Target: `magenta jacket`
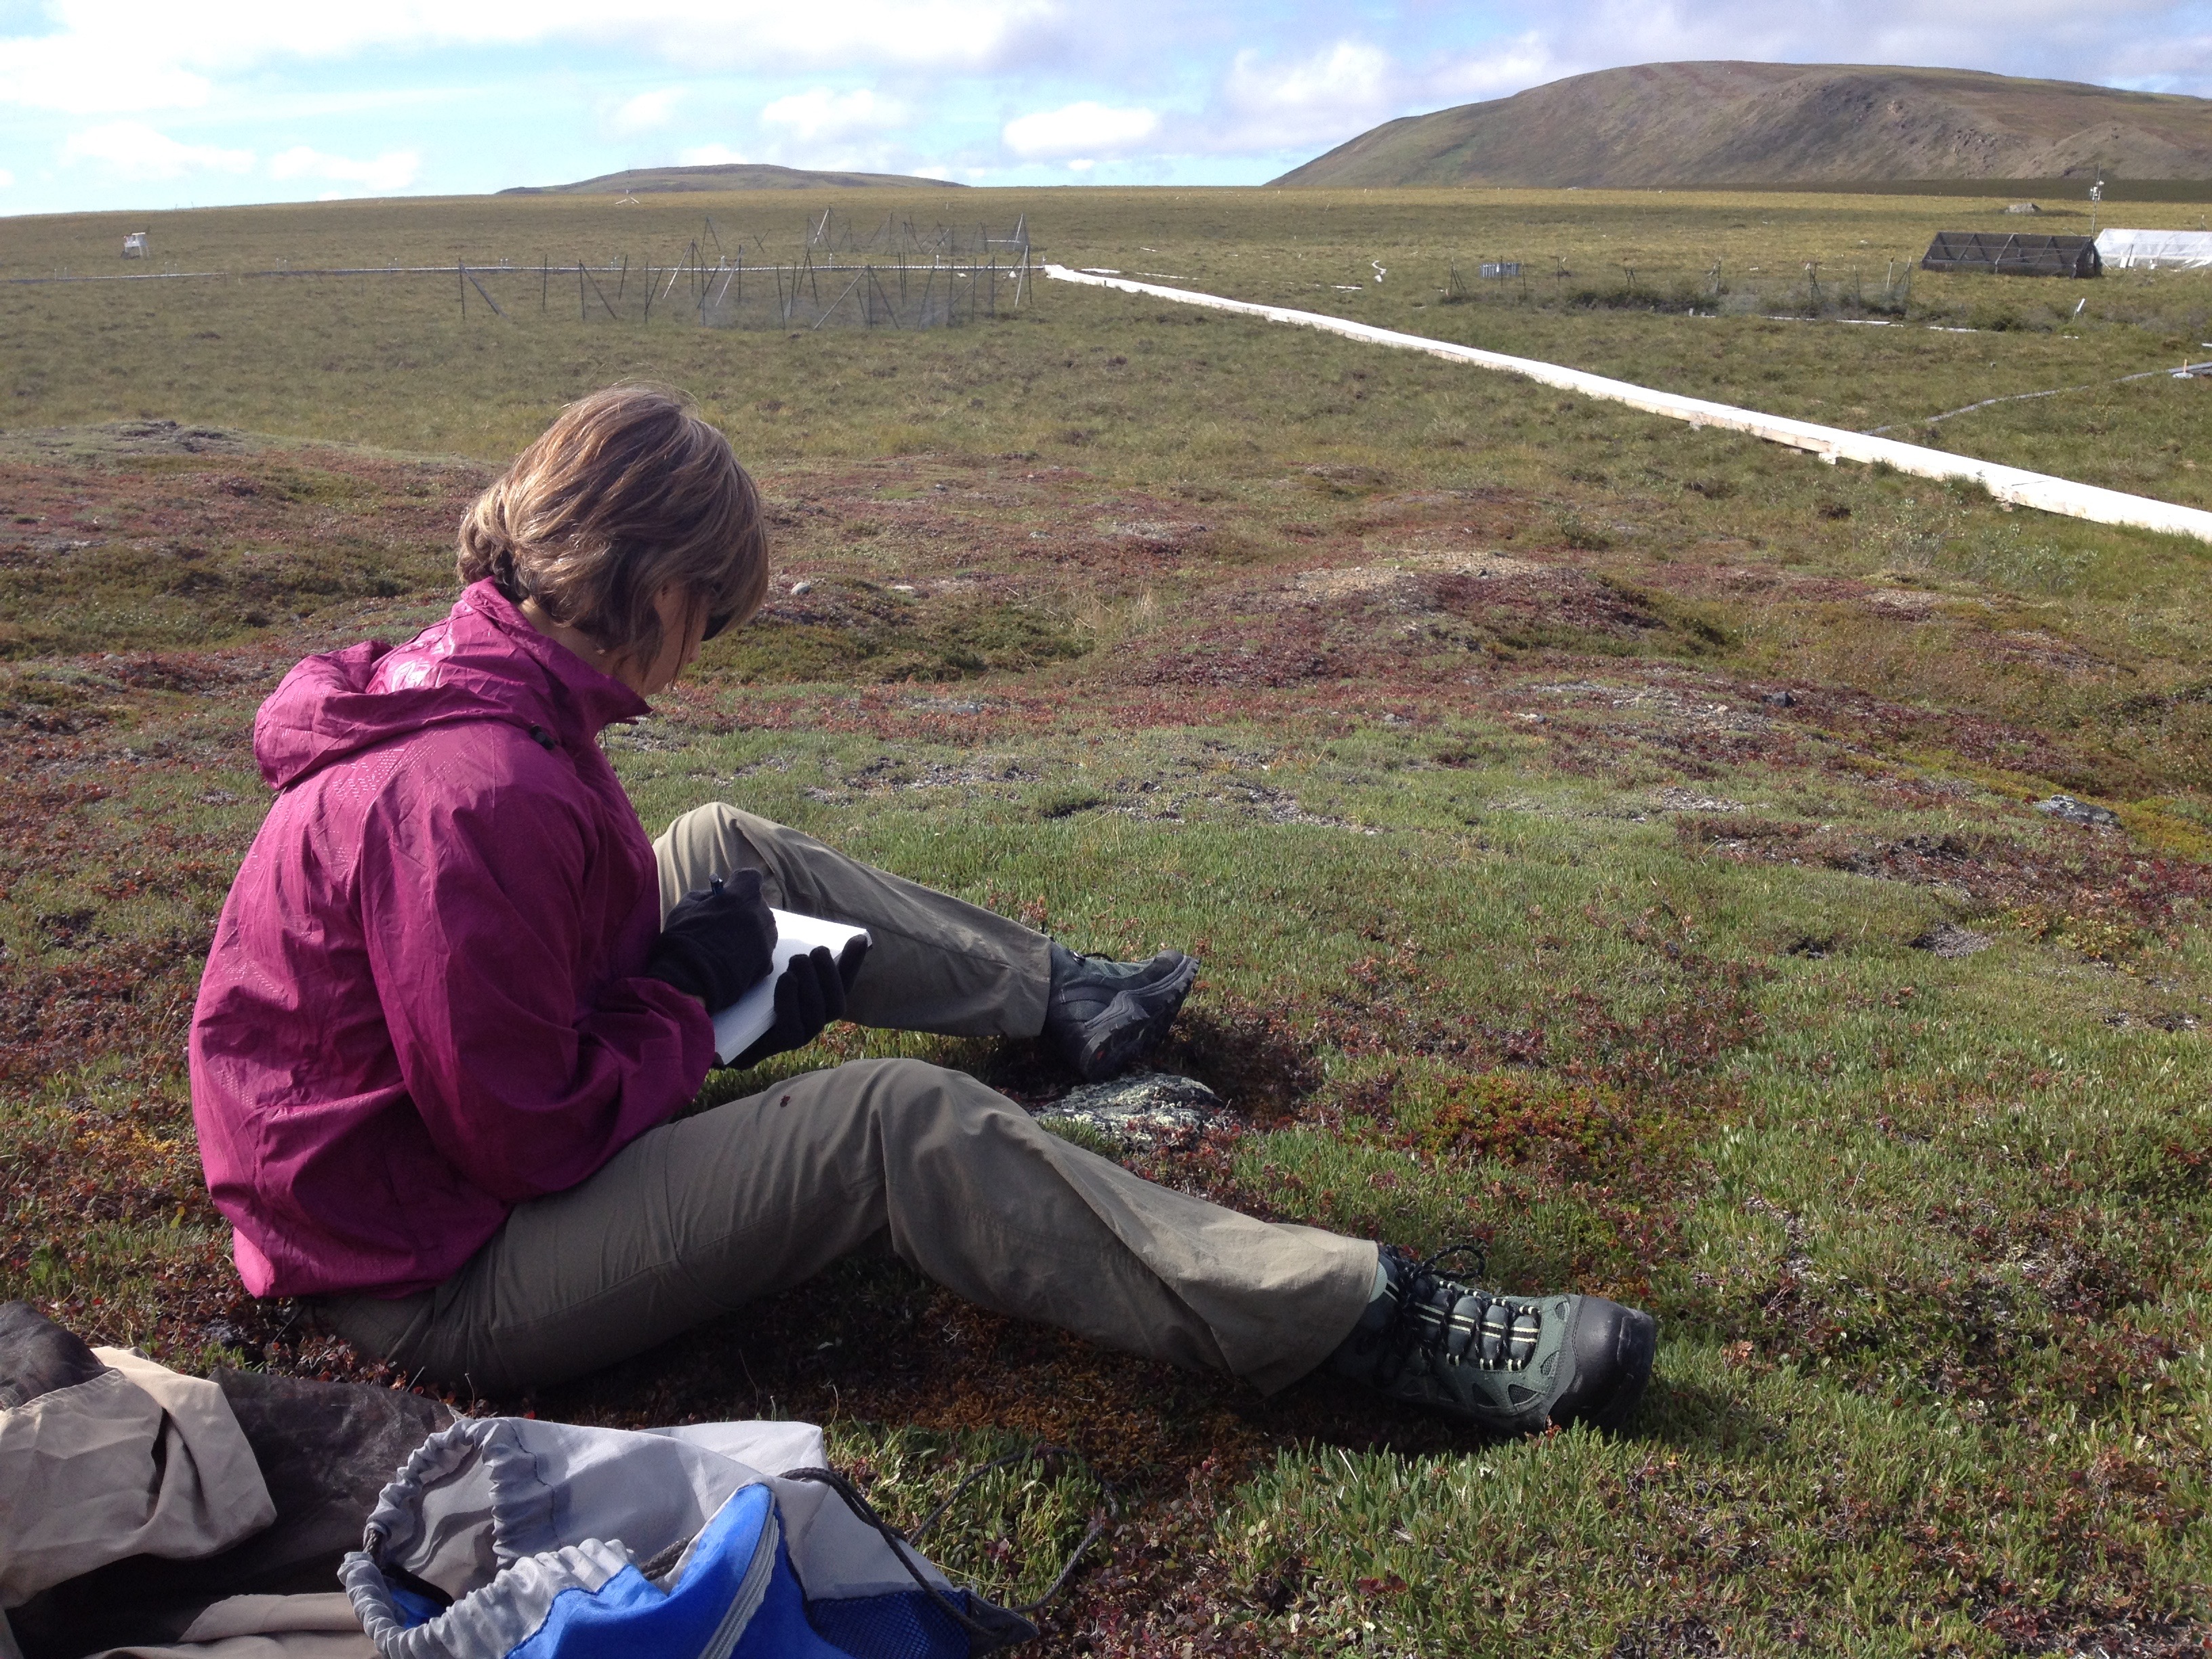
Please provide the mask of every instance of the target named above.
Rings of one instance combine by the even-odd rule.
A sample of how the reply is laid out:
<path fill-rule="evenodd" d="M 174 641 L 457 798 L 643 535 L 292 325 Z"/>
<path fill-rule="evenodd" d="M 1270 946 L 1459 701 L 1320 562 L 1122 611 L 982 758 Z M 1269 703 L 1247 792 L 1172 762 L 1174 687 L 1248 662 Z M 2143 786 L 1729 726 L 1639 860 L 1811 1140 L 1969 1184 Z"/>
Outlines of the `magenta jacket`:
<path fill-rule="evenodd" d="M 279 793 L 223 908 L 199 994 L 190 1046 L 192 1103 L 210 1191 L 234 1228 L 234 1260 L 255 1296 L 360 1291 L 399 1296 L 443 1282 L 493 1235 L 516 1203 L 574 1186 L 691 1099 L 714 1060 L 710 1023 L 698 1001 L 640 973 L 659 928 L 653 853 L 634 810 L 594 740 L 602 726 L 648 712 L 642 698 L 538 632 L 489 583 L 475 584 L 443 620 L 402 647 L 368 642 L 299 663 L 258 712 L 254 747 L 264 777 Z"/>

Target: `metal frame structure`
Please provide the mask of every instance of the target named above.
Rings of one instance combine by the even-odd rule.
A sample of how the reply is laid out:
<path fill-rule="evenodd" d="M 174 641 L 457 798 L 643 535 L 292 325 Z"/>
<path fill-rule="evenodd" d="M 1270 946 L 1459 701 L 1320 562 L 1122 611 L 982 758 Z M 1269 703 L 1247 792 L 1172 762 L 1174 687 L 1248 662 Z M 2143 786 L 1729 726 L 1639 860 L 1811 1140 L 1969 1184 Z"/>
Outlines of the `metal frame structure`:
<path fill-rule="evenodd" d="M 1993 274 L 2092 278 L 2102 275 L 2102 263 L 2094 238 L 2087 236 L 1939 231 L 1920 264 L 1923 269 L 1938 271 L 1978 271 Z"/>

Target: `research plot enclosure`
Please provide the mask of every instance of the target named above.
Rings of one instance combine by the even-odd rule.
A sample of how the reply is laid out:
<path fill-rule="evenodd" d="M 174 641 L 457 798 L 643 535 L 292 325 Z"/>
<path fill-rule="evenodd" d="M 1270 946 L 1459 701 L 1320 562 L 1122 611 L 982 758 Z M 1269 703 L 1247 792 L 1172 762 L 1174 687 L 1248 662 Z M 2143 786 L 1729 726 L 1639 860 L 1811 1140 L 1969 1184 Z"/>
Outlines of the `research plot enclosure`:
<path fill-rule="evenodd" d="M 1026 262 L 1002 264 L 994 259 L 862 260 L 832 254 L 817 259 L 809 249 L 798 261 L 769 264 L 738 260 L 700 272 L 695 280 L 699 322 L 712 326 L 783 330 L 844 326 L 925 329 L 957 325 L 1020 307 L 1030 298 L 1030 270 Z"/>
<path fill-rule="evenodd" d="M 1977 271 L 1995 274 L 2088 278 L 2101 275 L 2102 265 L 2096 240 L 2087 236 L 1941 231 L 1936 234 L 1921 263 L 1923 269 L 1934 271 Z"/>
<path fill-rule="evenodd" d="M 366 278 L 396 283 L 441 283 L 465 323 L 518 325 L 573 313 L 580 324 L 811 330 L 831 326 L 923 330 L 967 324 L 1018 309 L 1033 300 L 1032 276 L 1042 251 L 1033 244 L 1025 215 L 1009 227 L 918 222 L 895 216 L 860 223 L 828 210 L 788 227 L 781 238 L 742 234 L 704 216 L 697 234 L 678 245 L 567 258 L 504 257 L 439 265 L 292 265 L 247 270 L 149 270 L 128 274 L 0 275 L 0 284 L 278 281 L 291 284 Z M 146 258 L 143 233 L 126 241 L 125 258 Z"/>
<path fill-rule="evenodd" d="M 795 255 L 777 258 L 757 236 L 724 246 L 710 220 L 713 263 L 697 241 L 690 251 L 690 268 L 672 272 L 664 302 L 676 299 L 675 279 L 681 277 L 701 323 L 712 326 L 785 330 L 843 326 L 924 329 L 969 323 L 1024 304 L 1030 296 L 1032 246 L 1025 215 L 1009 229 L 981 225 L 921 224 L 894 214 L 863 222 L 827 210 L 808 222 L 803 245 Z"/>

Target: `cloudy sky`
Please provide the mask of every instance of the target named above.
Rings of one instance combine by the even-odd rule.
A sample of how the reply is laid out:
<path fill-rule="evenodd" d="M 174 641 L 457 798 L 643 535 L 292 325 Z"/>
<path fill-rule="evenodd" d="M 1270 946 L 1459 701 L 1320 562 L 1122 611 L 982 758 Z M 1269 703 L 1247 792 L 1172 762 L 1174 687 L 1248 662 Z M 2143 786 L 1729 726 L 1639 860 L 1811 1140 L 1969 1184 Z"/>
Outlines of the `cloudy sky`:
<path fill-rule="evenodd" d="M 1721 58 L 1950 65 L 2212 95 L 2212 0 L 1566 0 L 1544 6 L 1493 0 L 0 0 L 0 215 L 408 193 L 463 193 L 573 179 L 630 166 L 740 161 L 927 173 L 975 184 L 1260 183 L 1384 118 L 1500 95 L 1582 70 L 1650 61 Z"/>

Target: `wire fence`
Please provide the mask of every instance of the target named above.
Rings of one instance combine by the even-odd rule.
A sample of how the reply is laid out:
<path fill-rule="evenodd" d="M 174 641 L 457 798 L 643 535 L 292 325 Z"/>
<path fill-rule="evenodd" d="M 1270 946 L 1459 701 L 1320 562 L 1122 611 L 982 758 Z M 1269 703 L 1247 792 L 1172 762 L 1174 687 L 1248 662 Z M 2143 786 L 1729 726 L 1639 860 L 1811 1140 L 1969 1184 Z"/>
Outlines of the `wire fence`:
<path fill-rule="evenodd" d="M 1011 229 L 995 229 L 987 225 L 939 223 L 925 227 L 892 212 L 879 221 L 860 222 L 827 208 L 810 222 L 805 246 L 810 251 L 873 255 L 879 258 L 902 264 L 944 260 L 972 263 L 995 261 L 1018 263 L 1031 249 L 1026 215 L 1021 215 Z"/>
<path fill-rule="evenodd" d="M 810 331 L 830 326 L 923 330 L 973 324 L 1019 309 L 1033 302 L 1034 250 L 1025 215 L 1008 230 L 983 226 L 922 226 L 894 216 L 861 226 L 831 210 L 809 219 L 796 246 L 723 232 L 712 217 L 672 259 L 631 258 L 485 264 L 281 266 L 255 270 L 147 270 L 0 276 L 0 285 L 380 278 L 446 283 L 462 320 L 507 321 L 565 315 L 572 303 L 581 324 L 647 325 L 657 320 L 731 329 Z"/>
<path fill-rule="evenodd" d="M 921 330 L 967 325 L 1022 307 L 1031 301 L 1031 264 L 957 258 L 859 260 L 831 252 L 818 256 L 810 246 L 794 258 L 750 258 L 739 249 L 713 262 L 690 255 L 672 264 L 542 265 L 538 270 L 458 265 L 448 272 L 462 317 L 483 313 L 512 319 L 575 306 L 580 323 L 650 325 L 658 318 L 712 327 L 758 330 L 812 330 L 830 326 Z"/>
<path fill-rule="evenodd" d="M 915 329 L 948 327 L 998 315 L 1029 301 L 1030 270 L 1026 263 L 1001 266 L 995 258 L 963 263 L 949 258 L 925 264 L 838 261 L 835 258 L 749 268 L 740 264 L 709 270 L 699 290 L 700 320 L 710 325 L 741 328 L 819 328 L 830 325 Z"/>

